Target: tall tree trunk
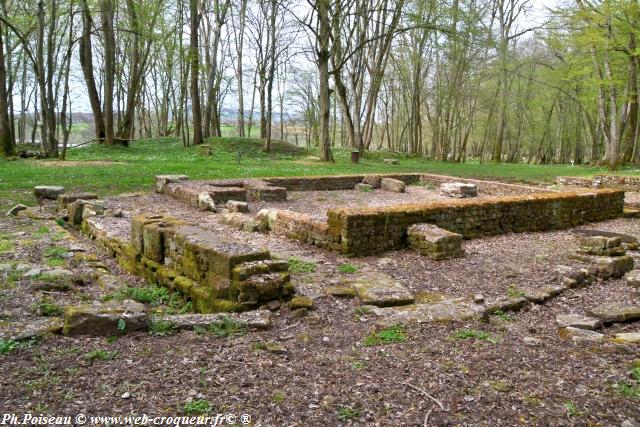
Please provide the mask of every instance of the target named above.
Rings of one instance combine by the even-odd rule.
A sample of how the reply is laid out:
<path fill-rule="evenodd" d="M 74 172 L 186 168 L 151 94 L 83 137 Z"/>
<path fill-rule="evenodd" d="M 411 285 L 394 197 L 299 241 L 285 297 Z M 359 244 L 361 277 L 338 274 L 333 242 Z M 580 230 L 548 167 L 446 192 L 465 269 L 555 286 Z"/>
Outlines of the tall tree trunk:
<path fill-rule="evenodd" d="M 199 87 L 199 63 L 198 30 L 200 17 L 199 10 L 199 0 L 190 0 L 190 35 L 189 58 L 191 70 L 191 95 L 193 123 L 193 145 L 202 144 L 203 140 L 202 118 L 201 109 Z"/>
<path fill-rule="evenodd" d="M 83 74 L 87 90 L 89 100 L 93 115 L 96 138 L 100 140 L 105 139 L 105 128 L 104 117 L 100 100 L 94 77 L 93 58 L 91 39 L 92 25 L 91 13 L 86 0 L 81 0 L 83 28 L 83 32 L 79 42 L 79 59 Z"/>
<path fill-rule="evenodd" d="M 104 86 L 104 97 L 105 145 L 111 145 L 114 143 L 114 105 L 113 101 L 114 97 L 115 59 L 115 39 L 113 27 L 114 8 L 112 0 L 102 0 L 101 4 L 102 10 L 101 14 L 104 50 L 104 67 L 105 71 Z"/>
<path fill-rule="evenodd" d="M 319 143 L 322 153 L 322 160 L 328 162 L 335 162 L 331 149 L 331 143 L 329 135 L 330 115 L 329 63 L 330 55 L 329 49 L 330 35 L 329 8 L 329 0 L 317 0 L 318 37 L 317 60 L 319 75 Z"/>
<path fill-rule="evenodd" d="M 7 92 L 6 83 L 6 71 L 4 51 L 4 46 L 3 35 L 4 27 L 0 22 L 0 156 L 4 156 L 7 157 L 15 154 L 15 141 L 12 137 L 11 126 L 9 115 L 8 101 L 9 95 Z"/>
<path fill-rule="evenodd" d="M 244 36 L 246 17 L 247 0 L 241 0 L 239 15 L 240 22 L 238 31 L 237 52 L 238 56 L 237 61 L 237 74 L 238 96 L 238 115 L 237 124 L 239 137 L 245 137 L 244 120 L 244 103 L 243 80 L 243 54 Z"/>

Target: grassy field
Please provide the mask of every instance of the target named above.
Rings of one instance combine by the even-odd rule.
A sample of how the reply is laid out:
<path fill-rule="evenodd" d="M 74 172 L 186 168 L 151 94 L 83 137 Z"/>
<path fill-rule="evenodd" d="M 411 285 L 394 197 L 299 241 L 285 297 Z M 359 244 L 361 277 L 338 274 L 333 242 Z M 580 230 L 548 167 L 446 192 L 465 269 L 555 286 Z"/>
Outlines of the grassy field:
<path fill-rule="evenodd" d="M 349 163 L 349 150 L 335 149 L 336 164 L 329 164 L 318 161 L 316 152 L 312 152 L 285 144 L 276 144 L 270 153 L 262 152 L 259 139 L 224 138 L 213 140 L 213 156 L 201 156 L 199 147 L 183 148 L 179 140 L 172 138 L 135 141 L 129 148 L 96 146 L 70 150 L 67 162 L 51 160 L 0 160 L 0 207 L 4 210 L 15 203 L 35 204 L 31 189 L 36 185 L 63 185 L 69 190 L 95 191 L 102 195 L 136 191 L 145 191 L 151 188 L 155 174 L 185 174 L 193 178 L 217 178 L 310 175 L 364 173 L 419 172 L 442 174 L 462 177 L 491 178 L 514 182 L 552 182 L 557 176 L 568 175 L 583 176 L 606 172 L 605 168 L 558 165 L 543 166 L 506 164 L 499 165 L 472 163 L 461 164 L 432 161 L 420 158 L 400 157 L 400 165 L 385 165 L 383 159 L 395 156 L 388 153 L 370 153 L 357 166 Z M 640 169 L 626 168 L 620 173 L 640 175 Z"/>

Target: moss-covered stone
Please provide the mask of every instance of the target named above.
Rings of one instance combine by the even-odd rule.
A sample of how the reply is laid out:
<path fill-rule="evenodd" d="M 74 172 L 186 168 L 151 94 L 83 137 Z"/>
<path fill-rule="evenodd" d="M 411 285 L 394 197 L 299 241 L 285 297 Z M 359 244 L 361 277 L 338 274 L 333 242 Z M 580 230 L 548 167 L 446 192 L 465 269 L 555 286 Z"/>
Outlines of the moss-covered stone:
<path fill-rule="evenodd" d="M 314 302 L 311 298 L 304 296 L 295 296 L 289 301 L 288 306 L 290 310 L 305 309 L 310 310 L 314 308 Z"/>
<path fill-rule="evenodd" d="M 94 304 L 88 304 L 73 306 L 66 306 L 64 313 L 64 318 L 63 333 L 66 335 L 86 335 L 109 336 L 140 330 L 146 329 L 148 321 L 147 314 L 145 308 L 142 304 L 132 301 L 126 300 L 122 302 L 114 302 Z"/>

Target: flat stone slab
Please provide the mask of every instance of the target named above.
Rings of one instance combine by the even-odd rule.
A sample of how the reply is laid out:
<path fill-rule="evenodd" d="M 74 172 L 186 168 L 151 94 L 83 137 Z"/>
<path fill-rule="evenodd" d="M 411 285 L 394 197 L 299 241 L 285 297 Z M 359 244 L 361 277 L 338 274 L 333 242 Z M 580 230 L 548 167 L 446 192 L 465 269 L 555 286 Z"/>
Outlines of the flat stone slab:
<path fill-rule="evenodd" d="M 576 343 L 589 342 L 593 342 L 602 341 L 604 338 L 604 334 L 594 331 L 588 330 L 572 327 L 567 327 L 560 330 L 559 335 L 562 339 L 570 339 Z"/>
<path fill-rule="evenodd" d="M 410 304 L 414 302 L 414 296 L 402 285 L 398 281 L 385 274 L 376 272 L 374 273 L 365 273 L 351 279 L 344 280 L 341 285 L 353 287 L 356 291 L 358 296 L 364 304 L 382 307 L 400 306 Z"/>
<path fill-rule="evenodd" d="M 640 331 L 636 332 L 620 333 L 615 334 L 614 339 L 615 342 L 622 343 L 640 343 Z"/>
<path fill-rule="evenodd" d="M 640 288 L 640 269 L 636 269 L 629 272 L 625 275 L 625 280 L 626 284 L 633 287 Z"/>
<path fill-rule="evenodd" d="M 188 180 L 188 176 L 184 175 L 159 175 L 155 177 L 155 189 L 157 193 L 162 193 L 168 184 L 180 182 Z"/>
<path fill-rule="evenodd" d="M 453 182 L 449 183 L 444 183 L 440 185 L 440 190 L 441 195 L 448 197 L 459 198 L 464 198 L 477 197 L 478 193 L 478 187 L 476 184 L 472 184 L 459 182 Z"/>
<path fill-rule="evenodd" d="M 640 305 L 630 305 L 616 303 L 603 305 L 590 309 L 587 313 L 588 315 L 599 318 L 605 323 L 623 322 L 640 319 Z"/>
<path fill-rule="evenodd" d="M 556 321 L 559 327 L 563 328 L 570 327 L 588 330 L 594 330 L 599 329 L 602 323 L 600 319 L 590 317 L 577 314 L 567 314 L 556 316 Z"/>
<path fill-rule="evenodd" d="M 46 318 L 44 319 L 36 319 L 28 321 L 19 321 L 15 322 L 11 321 L 0 321 L 0 339 L 5 340 L 25 340 L 39 337 L 48 333 L 57 333 L 61 331 L 63 325 L 61 319 L 57 318 Z"/>
<path fill-rule="evenodd" d="M 34 186 L 34 194 L 36 198 L 41 199 L 45 199 L 56 200 L 58 196 L 64 192 L 65 188 L 61 186 Z"/>
<path fill-rule="evenodd" d="M 571 231 L 571 233 L 577 236 L 582 237 L 587 237 L 598 236 L 610 238 L 620 238 L 623 243 L 638 243 L 638 238 L 634 236 L 618 233 L 600 230 L 589 229 L 585 228 L 579 228 Z"/>
<path fill-rule="evenodd" d="M 144 305 L 130 300 L 120 302 L 98 303 L 73 306 L 66 306 L 64 313 L 64 317 L 63 334 L 75 336 L 79 335 L 112 336 L 124 333 L 142 330 L 146 330 L 148 325 L 148 317 Z"/>
<path fill-rule="evenodd" d="M 58 196 L 57 199 L 58 208 L 59 210 L 67 208 L 69 204 L 78 200 L 85 200 L 85 201 L 98 199 L 98 195 L 94 193 L 83 192 L 79 193 L 63 193 Z"/>
<path fill-rule="evenodd" d="M 244 326 L 250 329 L 259 330 L 264 330 L 272 328 L 272 313 L 268 310 L 256 310 L 243 313 L 226 313 L 204 314 L 195 314 L 173 315 L 156 317 L 155 320 L 167 321 L 175 325 L 176 329 L 183 330 L 188 330 L 200 327 L 206 328 L 213 323 L 224 321 L 226 319 L 231 319 Z"/>
<path fill-rule="evenodd" d="M 406 190 L 406 184 L 402 181 L 396 179 L 390 178 L 382 178 L 380 188 L 388 191 L 400 193 L 404 193 Z"/>
<path fill-rule="evenodd" d="M 452 299 L 430 304 L 418 304 L 402 307 L 376 308 L 372 310 L 374 315 L 380 318 L 375 322 L 379 325 L 384 327 L 399 324 L 445 322 L 461 321 L 482 318 L 485 314 L 485 309 L 481 306 L 465 299 Z"/>

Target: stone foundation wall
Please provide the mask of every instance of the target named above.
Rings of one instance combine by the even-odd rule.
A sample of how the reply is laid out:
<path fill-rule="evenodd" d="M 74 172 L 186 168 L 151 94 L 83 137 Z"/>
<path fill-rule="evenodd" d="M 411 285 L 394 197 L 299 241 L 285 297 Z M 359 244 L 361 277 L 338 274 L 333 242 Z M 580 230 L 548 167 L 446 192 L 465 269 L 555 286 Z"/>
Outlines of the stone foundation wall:
<path fill-rule="evenodd" d="M 254 308 L 271 300 L 291 298 L 294 290 L 290 280 L 287 261 L 271 259 L 270 252 L 236 242 L 170 217 L 138 215 L 132 222 L 131 242 L 109 236 L 95 216 L 85 219 L 82 227 L 84 232 L 109 251 L 121 266 L 131 273 L 143 277 L 150 283 L 157 283 L 178 291 L 190 298 L 196 311 L 202 313 L 241 311 Z"/>
<path fill-rule="evenodd" d="M 511 194 L 515 195 L 539 193 L 543 191 L 548 191 L 538 187 L 522 185 L 504 183 L 492 181 L 478 180 L 474 179 L 456 178 L 445 176 L 429 174 L 420 174 L 420 183 L 427 185 L 430 184 L 436 189 L 445 183 L 457 182 L 477 185 L 479 192 L 490 195 L 500 195 Z"/>
<path fill-rule="evenodd" d="M 632 192 L 640 192 L 640 177 L 634 176 L 606 175 L 594 175 L 593 178 L 579 177 L 558 177 L 556 181 L 560 185 L 572 187 L 592 188 L 606 188 L 617 189 Z"/>
<path fill-rule="evenodd" d="M 418 205 L 403 205 L 380 208 L 356 209 L 333 209 L 328 212 L 329 233 L 335 237 L 340 236 L 341 251 L 348 255 L 366 255 L 407 246 L 407 229 L 410 225 L 418 223 L 431 223 L 450 231 L 461 234 L 466 238 L 515 232 L 541 231 L 566 228 L 590 222 L 601 221 L 621 216 L 623 212 L 624 192 L 614 190 L 600 190 L 592 193 L 544 193 L 528 196 L 513 196 L 481 200 L 467 199 Z"/>
<path fill-rule="evenodd" d="M 329 232 L 327 223 L 316 220 L 307 215 L 287 210 L 269 210 L 266 212 L 262 212 L 261 216 L 269 229 L 274 233 L 285 236 L 290 239 L 295 240 L 325 248 L 335 250 L 341 250 L 340 240 L 340 236 L 332 236 Z"/>

